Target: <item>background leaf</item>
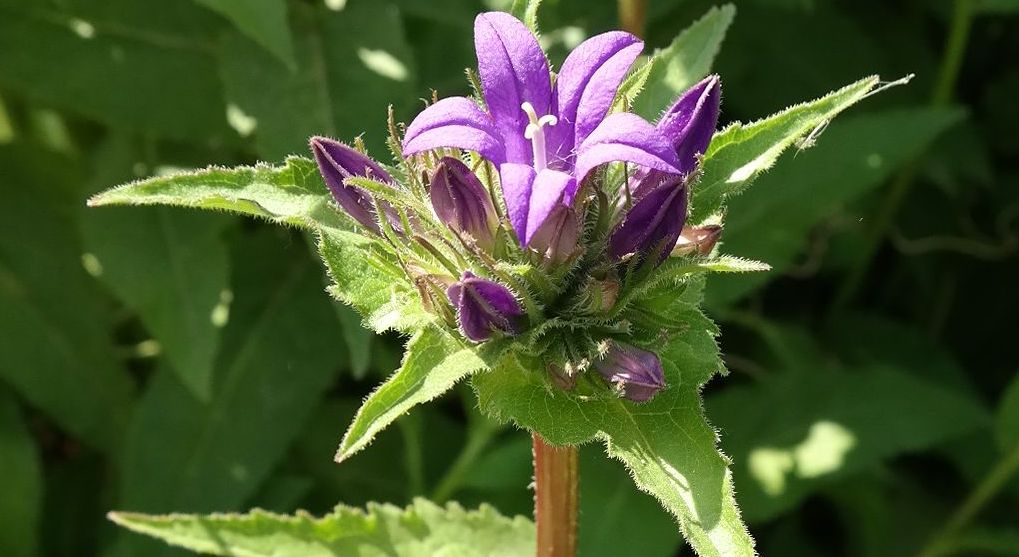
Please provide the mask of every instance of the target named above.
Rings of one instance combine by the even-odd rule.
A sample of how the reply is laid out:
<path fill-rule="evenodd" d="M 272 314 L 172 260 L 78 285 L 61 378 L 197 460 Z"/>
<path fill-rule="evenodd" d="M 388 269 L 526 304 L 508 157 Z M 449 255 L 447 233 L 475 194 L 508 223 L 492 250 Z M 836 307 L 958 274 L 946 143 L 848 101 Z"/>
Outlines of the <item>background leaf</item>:
<path fill-rule="evenodd" d="M 212 369 L 219 342 L 216 308 L 222 305 L 221 314 L 229 304 L 227 250 L 221 234 L 231 220 L 222 216 L 205 215 L 167 208 L 134 208 L 130 210 L 90 210 L 82 221 L 85 246 L 100 280 L 109 286 L 118 297 L 138 312 L 143 322 L 159 342 L 173 369 L 187 388 L 202 400 L 207 400 L 211 392 Z M 122 169 L 131 169 L 142 157 L 131 137 L 121 136 L 108 143 L 96 159 L 95 190 L 129 178 Z"/>
<path fill-rule="evenodd" d="M 82 0 L 70 3 L 30 2 L 3 0 L 0 4 L 0 85 L 19 94 L 111 125 L 164 134 L 173 138 L 222 141 L 233 135 L 226 124 L 221 92 L 211 45 L 219 25 L 214 16 L 185 0 L 170 0 L 146 6 L 131 0 Z"/>
<path fill-rule="evenodd" d="M 108 449 L 118 445 L 127 426 L 133 399 L 133 385 L 113 350 L 109 329 L 113 321 L 99 289 L 83 268 L 77 221 L 82 194 L 76 188 L 73 166 L 52 152 L 0 146 L 0 166 L 6 170 L 0 186 L 0 302 L 0 375 L 15 391 L 65 429 L 94 447 Z M 39 183 L 48 184 L 46 189 L 32 186 Z"/>
<path fill-rule="evenodd" d="M 633 103 L 630 110 L 653 122 L 668 108 L 678 95 L 708 74 L 728 28 L 732 22 L 737 9 L 731 4 L 726 4 L 720 7 L 713 7 L 705 14 L 676 37 L 668 47 L 653 55 L 649 72 L 646 77 L 640 77 L 646 84 Z"/>
<path fill-rule="evenodd" d="M 335 378 L 337 367 L 346 358 L 336 335 L 337 320 L 321 289 L 318 273 L 303 251 L 281 249 L 281 242 L 263 234 L 242 241 L 234 251 L 232 279 L 234 298 L 230 318 L 225 328 L 210 401 L 204 403 L 194 397 L 170 372 L 159 370 L 141 402 L 124 461 L 125 471 L 119 506 L 148 513 L 187 509 L 198 512 L 235 509 L 252 496 L 303 428 L 315 405 Z M 118 555 L 136 554 L 142 550 L 121 544 Z"/>
<path fill-rule="evenodd" d="M 0 389 L 0 476 L 5 480 L 5 495 L 0 500 L 0 547 L 5 555 L 12 557 L 30 557 L 37 554 L 38 536 L 41 529 L 40 519 L 42 503 L 43 482 L 40 460 L 36 446 L 14 397 L 4 389 Z"/>
<path fill-rule="evenodd" d="M 238 29 L 260 44 L 284 63 L 293 68 L 295 64 L 293 44 L 287 20 L 287 3 L 283 0 L 194 0 L 200 4 L 221 14 L 231 20 Z"/>

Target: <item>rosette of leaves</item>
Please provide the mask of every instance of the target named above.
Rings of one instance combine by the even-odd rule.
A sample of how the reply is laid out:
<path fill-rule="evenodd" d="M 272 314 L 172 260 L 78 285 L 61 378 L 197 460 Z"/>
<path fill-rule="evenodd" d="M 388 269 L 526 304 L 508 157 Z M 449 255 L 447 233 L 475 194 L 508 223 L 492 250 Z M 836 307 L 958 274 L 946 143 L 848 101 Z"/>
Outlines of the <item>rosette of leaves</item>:
<path fill-rule="evenodd" d="M 600 442 L 631 471 L 636 487 L 653 495 L 675 517 L 686 539 L 701 556 L 754 555 L 753 541 L 740 518 L 727 459 L 717 448 L 717 436 L 703 412 L 700 389 L 713 375 L 725 372 L 716 341 L 719 331 L 700 309 L 703 282 L 710 272 L 766 271 L 767 265 L 723 254 L 725 199 L 739 192 L 789 147 L 874 91 L 879 79 L 870 76 L 826 96 L 749 124 L 736 123 L 716 132 L 721 104 L 721 78 L 690 62 L 689 51 L 715 51 L 735 11 L 729 6 L 711 11 L 667 48 L 633 69 L 644 43 L 625 32 L 610 32 L 587 39 L 553 72 L 531 29 L 507 13 L 485 13 L 475 20 L 478 73 L 469 72 L 476 95 L 437 100 L 405 126 L 389 119 L 392 165 L 372 158 L 359 146 L 320 137 L 310 139 L 312 158 L 290 157 L 280 166 L 213 168 L 129 183 L 91 198 L 90 205 L 163 204 L 230 211 L 307 229 L 317 236 L 319 253 L 334 282 L 329 293 L 360 311 L 366 326 L 378 332 L 395 330 L 409 337 L 401 367 L 366 399 L 340 443 L 336 460 L 348 460 L 402 414 L 469 380 L 484 413 L 528 430 L 552 446 Z M 259 514 L 256 528 L 239 528 L 222 516 L 205 524 L 231 531 L 229 547 L 179 538 L 191 518 L 179 517 L 179 527 L 137 528 L 196 549 L 230 554 L 246 547 L 245 530 L 258 535 L 259 548 L 275 527 L 283 541 L 301 522 Z M 321 536 L 342 536 L 343 531 L 318 531 Z M 644 107 L 641 115 L 627 111 L 630 106 Z"/>

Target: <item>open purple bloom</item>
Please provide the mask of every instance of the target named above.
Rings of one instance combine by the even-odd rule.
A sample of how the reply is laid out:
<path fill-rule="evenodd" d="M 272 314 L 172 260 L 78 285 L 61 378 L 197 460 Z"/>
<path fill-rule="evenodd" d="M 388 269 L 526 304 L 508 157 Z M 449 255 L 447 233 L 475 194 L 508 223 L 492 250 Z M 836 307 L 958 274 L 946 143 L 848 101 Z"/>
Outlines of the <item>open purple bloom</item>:
<path fill-rule="evenodd" d="M 509 334 L 516 334 L 520 332 L 521 320 L 524 313 L 513 294 L 503 285 L 489 280 L 477 277 L 469 271 L 465 271 L 460 281 L 447 288 L 447 295 L 456 310 L 460 330 L 468 340 L 479 342 L 489 339 L 496 330 Z"/>
<path fill-rule="evenodd" d="M 338 141 L 323 137 L 313 137 L 310 141 L 310 146 L 325 182 L 337 203 L 353 218 L 363 226 L 377 234 L 381 233 L 376 217 L 374 202 L 368 193 L 359 188 L 345 184 L 346 179 L 353 176 L 367 177 L 384 182 L 391 183 L 393 178 L 373 160 L 356 150 Z"/>
<path fill-rule="evenodd" d="M 594 37 L 579 45 L 567 58 L 553 85 L 546 57 L 533 35 L 522 23 L 506 13 L 492 12 L 479 15 L 475 21 L 475 44 L 483 93 L 488 111 L 483 110 L 472 100 L 461 96 L 444 99 L 427 108 L 408 126 L 403 146 L 405 156 L 446 146 L 475 151 L 498 167 L 509 219 L 522 244 L 527 246 L 554 209 L 560 205 L 570 206 L 584 178 L 599 165 L 615 161 L 633 162 L 647 168 L 672 173 L 680 173 L 677 151 L 665 135 L 636 115 L 624 113 L 607 115 L 622 79 L 644 46 L 640 40 L 625 32 L 609 32 Z"/>
<path fill-rule="evenodd" d="M 498 219 L 491 199 L 487 191 L 475 174 L 461 160 L 445 156 L 439 163 L 430 181 L 429 194 L 435 214 L 452 229 L 470 234 L 483 249 L 491 250 L 494 239 L 494 234 L 498 224 Z"/>
<path fill-rule="evenodd" d="M 594 365 L 605 380 L 617 387 L 625 398 L 634 402 L 646 402 L 655 396 L 657 392 L 666 387 L 662 365 L 657 355 L 651 352 L 613 341 L 604 358 Z"/>
<path fill-rule="evenodd" d="M 665 260 L 681 235 L 687 214 L 687 198 L 686 181 L 682 175 L 666 175 L 666 180 L 644 196 L 628 211 L 612 233 L 609 240 L 609 253 L 612 258 L 619 259 L 628 254 L 634 253 L 649 257 L 656 257 L 659 263 Z"/>

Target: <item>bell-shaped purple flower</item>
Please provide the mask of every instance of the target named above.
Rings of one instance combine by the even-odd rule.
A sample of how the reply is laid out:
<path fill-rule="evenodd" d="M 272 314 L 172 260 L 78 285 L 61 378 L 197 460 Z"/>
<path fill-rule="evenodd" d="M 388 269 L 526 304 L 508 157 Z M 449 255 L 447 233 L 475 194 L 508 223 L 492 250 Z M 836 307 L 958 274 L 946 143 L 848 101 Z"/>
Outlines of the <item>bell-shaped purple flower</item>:
<path fill-rule="evenodd" d="M 313 137 L 310 141 L 310 146 L 325 182 L 337 203 L 354 219 L 364 227 L 378 234 L 381 232 L 375 216 L 375 208 L 373 200 L 365 190 L 345 184 L 346 179 L 355 176 L 365 177 L 388 183 L 392 183 L 392 177 L 377 163 L 360 152 L 338 141 L 323 137 Z"/>
<path fill-rule="evenodd" d="M 465 271 L 460 281 L 447 288 L 447 295 L 456 312 L 460 330 L 467 339 L 476 342 L 481 342 L 490 338 L 496 330 L 512 335 L 520 332 L 524 313 L 515 297 L 505 286 L 489 280 L 477 277 L 469 271 Z"/>
<path fill-rule="evenodd" d="M 439 163 L 430 181 L 429 194 L 433 208 L 437 216 L 453 230 L 469 234 L 481 248 L 490 251 L 493 245 L 498 219 L 490 195 L 475 174 L 461 160 L 446 156 Z"/>
<path fill-rule="evenodd" d="M 634 402 L 647 402 L 666 386 L 662 364 L 658 356 L 651 352 L 617 342 L 612 341 L 603 358 L 596 363 L 595 367 L 604 379 L 615 386 L 624 398 Z"/>
<path fill-rule="evenodd" d="M 571 207 L 585 178 L 604 163 L 624 161 L 668 173 L 679 173 L 676 151 L 664 134 L 636 115 L 625 113 L 609 114 L 617 89 L 644 45 L 636 36 L 617 31 L 600 34 L 581 43 L 565 60 L 553 84 L 549 64 L 534 34 L 510 14 L 492 12 L 480 14 L 475 21 L 475 46 L 486 111 L 471 99 L 460 97 L 444 98 L 421 112 L 407 128 L 402 149 L 406 156 L 448 146 L 477 152 L 497 167 L 509 220 L 522 246 L 530 246 L 536 234 L 559 206 Z"/>
<path fill-rule="evenodd" d="M 687 214 L 687 191 L 685 179 L 678 175 L 669 175 L 667 180 L 645 195 L 626 213 L 609 238 L 609 255 L 615 259 L 620 259 L 629 254 L 637 254 L 644 257 L 656 258 L 659 264 L 666 259 L 681 235 Z"/>

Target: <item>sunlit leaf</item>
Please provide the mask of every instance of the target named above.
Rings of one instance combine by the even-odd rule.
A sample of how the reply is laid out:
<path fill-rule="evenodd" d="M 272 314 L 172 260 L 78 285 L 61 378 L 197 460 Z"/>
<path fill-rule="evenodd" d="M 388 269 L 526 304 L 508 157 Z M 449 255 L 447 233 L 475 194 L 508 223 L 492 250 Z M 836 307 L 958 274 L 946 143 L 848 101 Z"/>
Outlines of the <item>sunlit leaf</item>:
<path fill-rule="evenodd" d="M 256 510 L 244 515 L 215 514 L 206 516 L 186 515 L 153 516 L 130 513 L 110 513 L 111 520 L 134 531 L 161 539 L 170 544 L 212 555 L 232 555 L 291 557 L 335 557 L 389 555 L 400 557 L 430 557 L 434 555 L 493 557 L 504 557 L 533 555 L 535 540 L 534 525 L 524 517 L 506 518 L 487 505 L 470 512 L 455 504 L 440 507 L 423 499 L 417 499 L 407 508 L 370 503 L 366 510 L 340 506 L 331 514 L 318 519 L 305 514 L 284 516 Z"/>
<path fill-rule="evenodd" d="M 847 86 L 816 100 L 796 105 L 776 114 L 749 124 L 734 124 L 715 135 L 705 156 L 703 175 L 692 191 L 691 222 L 699 222 L 719 209 L 726 198 L 743 190 L 761 173 L 770 168 L 784 151 L 800 139 L 826 124 L 839 113 L 867 96 L 879 84 L 879 78 L 872 76 Z"/>

